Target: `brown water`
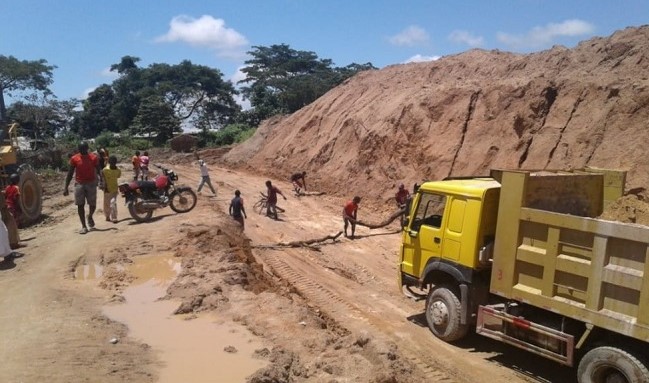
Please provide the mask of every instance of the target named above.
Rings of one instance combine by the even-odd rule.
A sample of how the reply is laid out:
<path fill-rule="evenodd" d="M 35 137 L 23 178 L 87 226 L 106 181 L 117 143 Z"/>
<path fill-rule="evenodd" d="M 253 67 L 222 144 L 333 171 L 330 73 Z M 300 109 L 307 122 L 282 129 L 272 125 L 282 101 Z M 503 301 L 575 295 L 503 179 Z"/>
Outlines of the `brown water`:
<path fill-rule="evenodd" d="M 74 276 L 76 280 L 95 280 L 101 277 L 103 273 L 103 267 L 98 264 L 84 265 L 86 264 L 78 266 L 75 270 L 75 274 Z"/>
<path fill-rule="evenodd" d="M 180 264 L 170 255 L 138 258 L 128 270 L 138 277 L 131 286 L 124 291 L 125 304 L 104 307 L 105 314 L 112 319 L 125 324 L 129 327 L 129 335 L 149 345 L 159 354 L 164 366 L 160 373 L 159 383 L 194 382 L 244 382 L 246 377 L 265 365 L 266 361 L 253 358 L 254 351 L 263 347 L 260 341 L 244 327 L 210 316 L 202 316 L 189 320 L 183 316 L 173 315 L 173 311 L 178 307 L 179 302 L 157 299 L 163 296 L 167 287 L 180 271 Z M 237 352 L 225 352 L 224 347 L 234 347 Z"/>

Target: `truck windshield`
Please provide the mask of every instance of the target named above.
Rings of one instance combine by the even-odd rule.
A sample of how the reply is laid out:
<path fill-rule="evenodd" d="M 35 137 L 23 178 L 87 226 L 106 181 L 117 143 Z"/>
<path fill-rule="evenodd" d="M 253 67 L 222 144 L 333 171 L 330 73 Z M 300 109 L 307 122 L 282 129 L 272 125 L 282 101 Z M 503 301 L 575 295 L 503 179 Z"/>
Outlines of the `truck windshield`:
<path fill-rule="evenodd" d="M 422 225 L 432 226 L 438 228 L 441 226 L 442 218 L 446 202 L 446 195 L 424 193 L 421 194 L 414 219 L 411 226 L 411 230 L 418 231 Z"/>

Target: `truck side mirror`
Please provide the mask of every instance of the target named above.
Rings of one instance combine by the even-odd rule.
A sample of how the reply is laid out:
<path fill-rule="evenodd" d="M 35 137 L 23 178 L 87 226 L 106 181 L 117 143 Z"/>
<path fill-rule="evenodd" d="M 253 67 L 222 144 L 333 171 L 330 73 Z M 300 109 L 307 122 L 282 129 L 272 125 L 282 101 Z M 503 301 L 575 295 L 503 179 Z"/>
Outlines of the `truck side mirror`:
<path fill-rule="evenodd" d="M 408 233 L 410 237 L 415 238 L 418 236 L 418 231 L 410 230 L 409 229 Z"/>

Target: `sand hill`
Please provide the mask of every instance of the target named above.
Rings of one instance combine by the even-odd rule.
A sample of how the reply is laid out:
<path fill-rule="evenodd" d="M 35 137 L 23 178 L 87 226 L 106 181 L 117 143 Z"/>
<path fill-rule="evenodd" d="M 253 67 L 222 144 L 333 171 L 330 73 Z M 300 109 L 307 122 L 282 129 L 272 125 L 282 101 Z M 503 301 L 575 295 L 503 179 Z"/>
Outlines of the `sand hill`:
<path fill-rule="evenodd" d="M 627 188 L 642 192 L 649 184 L 649 26 L 621 30 L 606 38 L 595 38 L 581 43 L 573 49 L 557 46 L 549 50 L 531 54 L 516 54 L 499 51 L 472 50 L 432 62 L 397 65 L 359 74 L 292 115 L 266 121 L 250 140 L 232 149 L 223 159 L 230 164 L 279 178 L 286 178 L 294 171 L 307 170 L 309 184 L 316 189 L 347 196 L 358 194 L 378 200 L 388 200 L 393 194 L 395 185 L 403 181 L 408 185 L 426 179 L 439 179 L 449 176 L 485 175 L 492 168 L 556 169 L 560 168 L 609 167 L 628 170 Z"/>

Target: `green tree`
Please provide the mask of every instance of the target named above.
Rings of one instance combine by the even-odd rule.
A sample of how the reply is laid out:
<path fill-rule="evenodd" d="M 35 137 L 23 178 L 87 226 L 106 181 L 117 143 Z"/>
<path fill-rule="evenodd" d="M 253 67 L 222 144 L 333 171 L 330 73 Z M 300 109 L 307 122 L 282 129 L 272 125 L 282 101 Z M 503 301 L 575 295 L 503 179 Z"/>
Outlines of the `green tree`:
<path fill-rule="evenodd" d="M 120 63 L 111 65 L 110 71 L 116 71 L 118 74 L 123 75 L 127 74 L 138 69 L 137 63 L 142 60 L 140 58 L 133 56 L 127 56 L 122 57 Z"/>
<path fill-rule="evenodd" d="M 245 62 L 246 66 L 241 70 L 247 77 L 238 83 L 244 84 L 242 91 L 244 97 L 250 101 L 255 110 L 255 119 L 265 119 L 275 114 L 292 113 L 309 104 L 346 79 L 362 70 L 377 69 L 370 63 L 361 65 L 357 64 L 351 64 L 343 68 L 334 68 L 331 59 L 320 59 L 314 52 L 294 50 L 285 44 L 266 46 L 253 46 L 253 50 L 248 52 L 253 57 Z"/>
<path fill-rule="evenodd" d="M 14 91 L 22 91 L 31 90 L 35 93 L 41 93 L 44 95 L 51 95 L 52 93 L 49 88 L 52 83 L 52 72 L 57 66 L 48 65 L 47 61 L 43 59 L 31 61 L 25 60 L 19 60 L 12 56 L 8 56 L 0 55 L 0 124 L 6 123 L 7 119 L 7 112 L 4 98 L 5 94 L 12 96 Z"/>
<path fill-rule="evenodd" d="M 86 138 L 96 137 L 100 132 L 105 131 L 118 132 L 117 120 L 114 117 L 113 111 L 115 102 L 115 93 L 110 85 L 104 84 L 93 90 L 83 102 L 83 111 L 80 116 L 79 124 L 76 125 L 76 133 Z"/>
<path fill-rule="evenodd" d="M 181 132 L 180 121 L 170 104 L 157 94 L 153 94 L 142 99 L 142 101 L 139 106 L 138 112 L 133 122 L 132 131 L 134 135 L 142 135 L 154 137 L 157 143 L 163 143 L 172 138 L 175 133 Z"/>
<path fill-rule="evenodd" d="M 10 119 L 20 124 L 22 134 L 25 134 L 37 139 L 50 138 L 54 138 L 56 135 L 69 129 L 72 121 L 77 112 L 75 110 L 79 104 L 78 100 L 73 99 L 64 101 L 52 100 L 32 95 L 28 97 L 29 103 L 21 101 L 16 102 L 9 106 L 7 110 L 7 114 Z"/>
<path fill-rule="evenodd" d="M 222 80 L 223 74 L 217 69 L 191 63 L 191 61 L 185 60 L 178 65 L 158 64 L 151 65 L 144 73 L 144 85 L 149 88 L 169 102 L 179 119 L 191 121 L 201 120 L 213 122 L 219 125 L 227 124 L 240 109 L 233 97 L 237 92 L 231 82 Z"/>
<path fill-rule="evenodd" d="M 111 71 L 116 71 L 121 75 L 106 89 L 96 90 L 84 104 L 84 110 L 82 114 L 86 120 L 82 125 L 94 125 L 88 133 L 97 134 L 102 130 L 123 131 L 130 129 L 135 122 L 137 116 L 141 114 L 144 100 L 156 95 L 155 104 L 162 102 L 167 103 L 173 111 L 175 118 L 184 123 L 192 123 L 205 129 L 218 128 L 232 122 L 241 110 L 233 97 L 237 92 L 230 81 L 224 81 L 222 73 L 216 69 L 194 64 L 187 60 L 175 65 L 155 63 L 146 68 L 138 68 L 139 57 L 123 56 L 120 63 L 111 65 Z M 144 109 L 151 107 L 145 105 Z M 152 103 L 152 98 L 147 103 Z M 136 129 L 142 129 L 141 125 Z"/>

